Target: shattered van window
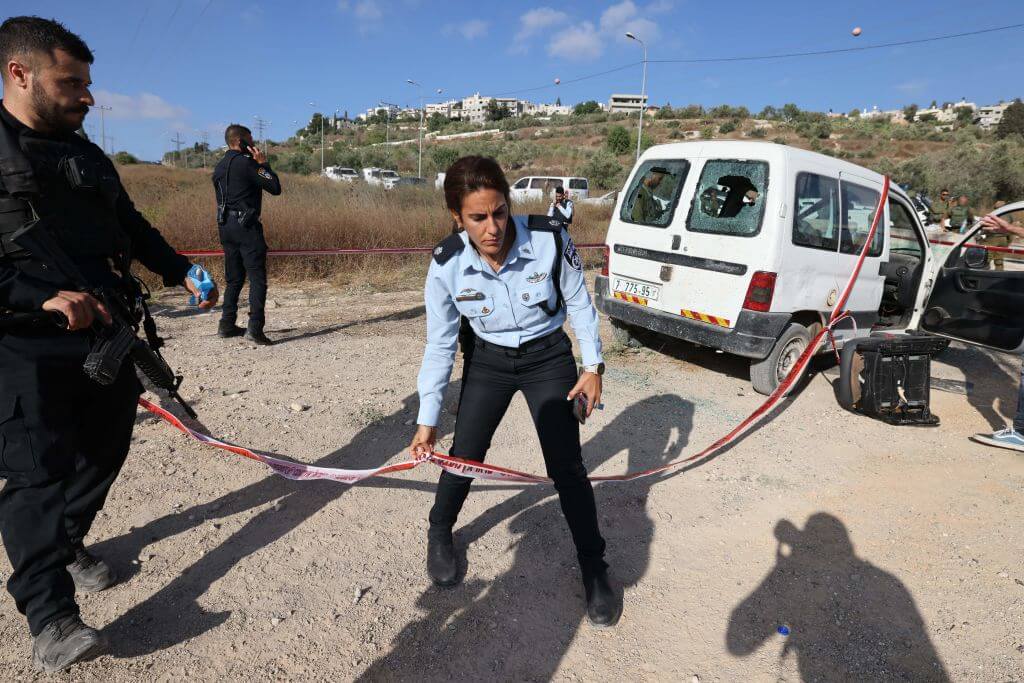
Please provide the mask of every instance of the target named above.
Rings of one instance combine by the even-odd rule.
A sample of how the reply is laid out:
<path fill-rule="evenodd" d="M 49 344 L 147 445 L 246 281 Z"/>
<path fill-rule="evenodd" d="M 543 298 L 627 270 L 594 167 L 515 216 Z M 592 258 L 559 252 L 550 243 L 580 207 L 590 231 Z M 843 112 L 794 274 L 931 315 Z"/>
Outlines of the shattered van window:
<path fill-rule="evenodd" d="M 764 212 L 765 195 L 768 181 L 768 163 L 763 161 L 737 160 L 709 160 L 704 166 L 690 212 L 687 228 L 692 231 L 727 235 L 752 236 L 759 232 Z"/>
<path fill-rule="evenodd" d="M 880 196 L 878 191 L 845 181 L 841 183 L 842 207 L 840 252 L 846 254 L 859 254 L 869 233 Z M 884 231 L 880 222 L 867 256 L 875 257 L 881 255 L 884 238 Z"/>
<path fill-rule="evenodd" d="M 620 212 L 620 217 L 624 222 L 663 228 L 671 223 L 690 165 L 687 160 L 651 160 L 643 163 L 636 173 L 628 190 Z"/>
<path fill-rule="evenodd" d="M 795 207 L 792 240 L 795 245 L 831 251 L 835 252 L 838 247 L 838 234 L 840 201 L 839 200 L 839 183 L 837 179 L 812 173 L 800 172 L 796 179 Z"/>

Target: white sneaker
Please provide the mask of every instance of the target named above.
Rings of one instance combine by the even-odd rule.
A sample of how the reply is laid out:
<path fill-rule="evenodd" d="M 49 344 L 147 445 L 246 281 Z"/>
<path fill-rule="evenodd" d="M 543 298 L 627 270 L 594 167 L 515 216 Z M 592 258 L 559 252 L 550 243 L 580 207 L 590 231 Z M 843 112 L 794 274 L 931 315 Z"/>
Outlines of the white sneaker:
<path fill-rule="evenodd" d="M 1006 429 L 989 434 L 977 434 L 971 437 L 974 441 L 988 445 L 1024 452 L 1024 436 L 1011 427 Z"/>

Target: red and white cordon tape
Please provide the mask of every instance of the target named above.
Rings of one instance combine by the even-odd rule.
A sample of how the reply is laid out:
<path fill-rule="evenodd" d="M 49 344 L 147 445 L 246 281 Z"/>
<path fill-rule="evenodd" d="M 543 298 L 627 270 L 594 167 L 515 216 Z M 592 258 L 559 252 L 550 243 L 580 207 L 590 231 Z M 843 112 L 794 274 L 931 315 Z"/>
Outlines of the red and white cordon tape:
<path fill-rule="evenodd" d="M 418 458 L 371 469 L 346 469 L 321 467 L 285 460 L 232 444 L 192 429 L 171 413 L 141 397 L 138 401 L 142 407 L 197 441 L 265 464 L 276 473 L 291 480 L 313 480 L 324 479 L 351 484 L 373 477 L 413 469 L 426 462 L 430 462 L 453 474 L 471 478 L 514 483 L 532 484 L 551 483 L 549 478 L 485 463 L 463 459 L 437 452 L 430 453 Z M 836 325 L 851 315 L 844 308 L 854 287 L 875 234 L 888 197 L 890 182 L 888 176 L 884 180 L 881 196 L 868 234 L 854 269 L 834 307 L 827 324 L 812 339 L 787 375 L 768 399 L 729 432 L 696 454 L 651 469 L 618 475 L 592 476 L 590 481 L 629 481 L 678 469 L 690 463 L 713 455 L 745 434 L 774 409 L 803 375 L 811 359 L 827 335 L 830 339 Z"/>
<path fill-rule="evenodd" d="M 270 256 L 321 256 L 344 255 L 371 255 L 376 254 L 391 255 L 429 253 L 433 251 L 434 247 L 403 247 L 399 248 L 336 248 L 314 249 L 273 249 L 266 252 Z M 219 257 L 224 255 L 222 250 L 213 249 L 209 250 L 185 250 L 177 252 L 181 255 L 189 257 Z M 593 249 L 604 248 L 605 244 L 583 244 L 576 245 L 576 249 Z"/>
<path fill-rule="evenodd" d="M 972 244 L 962 244 L 963 247 L 976 247 L 984 249 L 991 252 L 1004 253 L 1024 256 L 1024 249 L 1011 247 L 1001 247 L 970 243 Z M 949 246 L 955 246 L 959 243 L 935 239 L 930 239 L 929 243 L 934 245 Z"/>

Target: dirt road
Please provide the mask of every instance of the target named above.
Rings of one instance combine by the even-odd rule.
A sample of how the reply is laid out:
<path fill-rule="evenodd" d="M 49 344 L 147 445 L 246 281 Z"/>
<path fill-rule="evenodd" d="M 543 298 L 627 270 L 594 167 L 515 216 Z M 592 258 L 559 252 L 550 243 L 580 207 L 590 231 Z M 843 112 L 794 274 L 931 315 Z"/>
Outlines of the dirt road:
<path fill-rule="evenodd" d="M 932 392 L 939 429 L 896 428 L 844 412 L 836 405 L 828 374 L 816 376 L 780 415 L 720 457 L 665 480 L 598 485 L 597 498 L 614 577 L 625 586 L 625 613 L 616 629 L 596 630 L 587 625 L 572 546 L 552 490 L 546 487 L 474 486 L 456 537 L 468 564 L 463 583 L 450 591 L 431 588 L 423 571 L 425 520 L 438 470 L 431 467 L 353 487 L 326 482 L 297 483 L 274 477 L 254 463 L 199 446 L 142 413 L 128 464 L 90 540 L 129 580 L 103 594 L 82 598 L 83 616 L 107 634 L 113 652 L 63 675 L 66 680 L 640 680 L 761 681 L 885 679 L 907 670 L 918 680 L 1006 681 L 1024 679 L 1024 501 L 1024 457 L 970 443 L 967 435 L 1004 424 L 1014 409 L 1019 360 L 953 347 L 932 369 L 947 390 Z M 180 295 L 163 299 L 159 322 L 171 338 L 167 355 L 189 378 L 184 388 L 210 432 L 239 443 L 322 465 L 366 467 L 401 458 L 412 433 L 424 320 L 419 294 L 338 293 L 313 288 L 273 291 L 268 334 L 281 341 L 270 349 L 215 338 L 216 318 L 188 314 Z M 584 455 L 591 472 L 612 473 L 651 466 L 705 446 L 763 400 L 749 389 L 742 361 L 677 344 L 609 354 L 604 410 L 584 427 Z M 539 473 L 543 464 L 525 405 L 518 397 L 494 441 L 490 461 Z M 29 636 L 7 593 L 0 597 L 0 667 L 6 679 L 32 679 Z M 452 416 L 442 424 L 449 443 Z"/>

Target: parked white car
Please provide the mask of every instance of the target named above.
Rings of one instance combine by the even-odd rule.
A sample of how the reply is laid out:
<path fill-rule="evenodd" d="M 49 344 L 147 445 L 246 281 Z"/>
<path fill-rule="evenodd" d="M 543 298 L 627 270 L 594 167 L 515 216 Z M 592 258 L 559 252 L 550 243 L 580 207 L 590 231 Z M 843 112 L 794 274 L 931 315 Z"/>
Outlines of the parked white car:
<path fill-rule="evenodd" d="M 325 167 L 324 176 L 335 181 L 352 183 L 360 179 L 360 175 L 355 169 L 337 166 Z"/>
<path fill-rule="evenodd" d="M 373 167 L 363 169 L 363 179 L 370 185 L 385 185 L 398 179 L 400 176 L 396 171 L 392 170 L 382 169 Z"/>
<path fill-rule="evenodd" d="M 435 189 L 443 190 L 446 173 L 444 172 L 438 172 L 435 179 L 434 183 Z"/>
<path fill-rule="evenodd" d="M 567 189 L 570 199 L 575 200 L 582 200 L 589 197 L 589 183 L 586 178 L 578 177 L 536 176 L 529 176 L 517 180 L 511 187 L 511 196 L 514 201 L 535 201 L 550 200 L 555 187 L 562 187 Z"/>
<path fill-rule="evenodd" d="M 880 174 L 841 160 L 779 144 L 743 141 L 710 141 L 662 145 L 649 148 L 635 166 L 618 201 L 606 236 L 605 265 L 595 284 L 596 307 L 610 317 L 620 341 L 629 341 L 638 327 L 751 359 L 750 379 L 756 392 L 770 393 L 786 375 L 830 313 L 855 264 L 868 233 L 884 180 Z M 854 315 L 836 331 L 837 345 L 879 329 L 895 333 L 919 330 L 1009 352 L 1024 352 L 1024 271 L 988 271 L 987 252 L 972 247 L 981 227 L 977 223 L 948 251 L 935 256 L 911 198 L 893 182 L 882 219 L 846 308 Z M 997 210 L 1024 218 L 1024 201 Z"/>
<path fill-rule="evenodd" d="M 381 170 L 379 176 L 380 184 L 386 189 L 392 189 L 396 183 L 401 177 L 396 171 L 390 170 Z"/>

